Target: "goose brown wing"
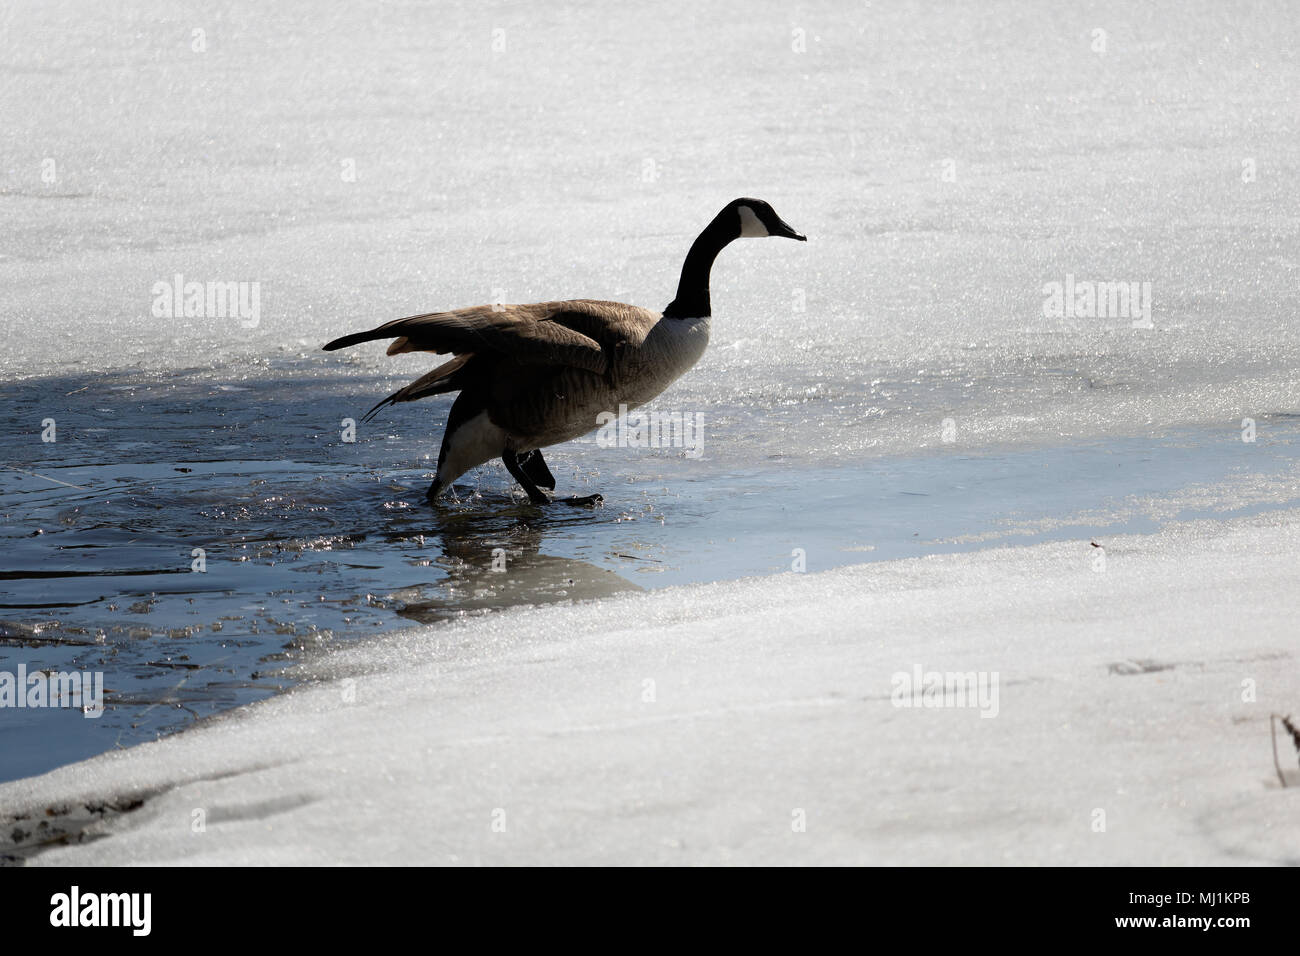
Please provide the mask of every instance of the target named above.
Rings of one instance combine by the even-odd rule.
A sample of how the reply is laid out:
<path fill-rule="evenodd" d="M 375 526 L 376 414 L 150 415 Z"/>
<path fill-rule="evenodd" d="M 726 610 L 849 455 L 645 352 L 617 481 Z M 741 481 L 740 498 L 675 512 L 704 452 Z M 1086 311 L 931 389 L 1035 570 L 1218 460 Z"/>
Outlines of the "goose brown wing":
<path fill-rule="evenodd" d="M 389 354 L 414 351 L 508 357 L 522 364 L 580 368 L 603 376 L 608 373 L 614 349 L 621 343 L 640 343 L 659 316 L 655 313 L 625 304 L 590 300 L 573 300 L 525 305 L 480 306 L 448 312 L 434 313 L 395 320 L 375 329 L 334 340 L 324 347 L 329 351 L 379 339 L 396 339 L 388 349 Z"/>

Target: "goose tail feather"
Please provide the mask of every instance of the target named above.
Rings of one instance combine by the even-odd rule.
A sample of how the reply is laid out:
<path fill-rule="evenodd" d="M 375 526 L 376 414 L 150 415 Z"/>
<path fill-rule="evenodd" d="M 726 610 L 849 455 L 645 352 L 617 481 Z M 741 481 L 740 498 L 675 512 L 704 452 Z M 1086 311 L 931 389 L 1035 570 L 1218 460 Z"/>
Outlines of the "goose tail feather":
<path fill-rule="evenodd" d="M 463 388 L 465 383 L 465 376 L 461 374 L 474 356 L 473 353 L 465 353 L 438 367 L 383 399 L 368 411 L 361 419 L 362 423 L 371 421 L 381 409 L 396 403 L 413 401 L 430 396 L 459 390 Z"/>

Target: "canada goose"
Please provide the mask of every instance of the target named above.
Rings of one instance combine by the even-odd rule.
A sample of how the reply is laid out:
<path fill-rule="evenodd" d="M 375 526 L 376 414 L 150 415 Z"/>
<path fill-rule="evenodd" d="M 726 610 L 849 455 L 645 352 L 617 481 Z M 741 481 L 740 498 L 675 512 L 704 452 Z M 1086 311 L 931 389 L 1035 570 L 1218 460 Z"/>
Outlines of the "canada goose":
<path fill-rule="evenodd" d="M 685 258 L 675 299 L 661 313 L 622 303 L 584 299 L 521 305 L 486 305 L 397 319 L 371 330 L 338 338 L 323 346 L 327 352 L 378 339 L 394 339 L 386 354 L 421 351 L 453 354 L 453 358 L 378 403 L 361 420 L 367 421 L 386 405 L 459 390 L 449 413 L 429 498 L 433 500 L 465 472 L 498 456 L 535 505 L 553 501 L 541 489 L 554 490 L 556 483 L 539 449 L 570 440 L 596 429 L 599 413 L 646 404 L 698 361 L 708 343 L 710 317 L 709 277 L 716 255 L 736 238 L 778 236 L 805 241 L 762 200 L 741 197 L 728 204 L 697 237 Z M 599 504 L 601 495 L 559 500 L 569 504 Z"/>

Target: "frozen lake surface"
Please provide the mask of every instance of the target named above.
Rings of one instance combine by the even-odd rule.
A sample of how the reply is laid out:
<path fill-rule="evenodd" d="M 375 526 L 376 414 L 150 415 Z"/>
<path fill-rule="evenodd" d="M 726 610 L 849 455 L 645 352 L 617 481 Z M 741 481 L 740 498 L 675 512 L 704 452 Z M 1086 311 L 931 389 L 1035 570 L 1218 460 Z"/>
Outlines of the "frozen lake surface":
<path fill-rule="evenodd" d="M 0 850 L 40 864 L 877 864 L 1297 865 L 1300 843 L 1294 812 L 1300 776 L 1284 739 L 1279 773 L 1270 763 L 1268 714 L 1300 695 L 1294 656 L 1293 556 L 1300 539 L 1300 511 L 1170 525 L 1157 533 L 1108 538 L 1105 572 L 1087 542 L 1066 541 L 683 587 L 568 606 L 513 610 L 311 654 L 303 672 L 317 681 L 160 741 L 0 787 Z M 900 706 L 900 682 L 917 672 L 983 675 L 997 693 Z"/>
<path fill-rule="evenodd" d="M 913 456 L 889 455 L 822 468 L 794 454 L 757 459 L 713 451 L 714 443 L 742 445 L 755 417 L 725 410 L 734 424 L 707 431 L 709 453 L 694 459 L 679 451 L 601 449 L 589 438 L 550 456 L 563 485 L 603 491 L 605 508 L 541 511 L 529 504 L 501 467 L 484 469 L 451 500 L 430 508 L 422 496 L 430 478 L 424 406 L 406 406 L 370 439 L 346 444 L 327 429 L 350 412 L 355 380 L 256 380 L 235 392 L 217 385 L 177 388 L 149 376 L 98 381 L 90 390 L 37 380 L 0 391 L 20 422 L 59 402 L 66 437 L 44 446 L 42 458 L 0 471 L 6 504 L 1 553 L 0 658 L 36 669 L 106 673 L 106 716 L 91 721 L 70 710 L 31 710 L 0 724 L 4 777 L 26 776 L 108 748 L 126 746 L 288 686 L 282 668 L 302 651 L 336 640 L 519 605 L 598 599 L 628 591 L 894 559 L 1036 540 L 1076 539 L 1155 529 L 1172 520 L 1251 513 L 1300 505 L 1300 418 L 1262 418 L 1248 444 L 1237 427 L 1176 429 L 1157 436 L 967 449 L 955 440 Z M 24 436 L 0 432 L 0 440 L 17 446 Z M 196 457 L 194 434 L 208 435 Z"/>
<path fill-rule="evenodd" d="M 523 605 L 592 601 L 633 619 L 650 591 L 769 575 L 873 565 L 945 553 L 972 561 L 996 545 L 1089 544 L 1202 519 L 1284 519 L 1300 498 L 1300 61 L 1300 18 L 1286 7 L 997 4 L 938 12 L 922 5 L 746 4 L 617 13 L 582 3 L 542 12 L 495 4 L 213 5 L 200 16 L 161 3 L 97 4 L 63 0 L 0 10 L 0 283 L 0 401 L 0 668 L 103 670 L 109 695 L 99 721 L 65 710 L 0 710 L 0 780 L 13 780 L 158 736 L 296 684 L 295 663 L 415 623 L 435 634 Z M 563 493 L 603 493 L 604 509 L 544 514 L 529 506 L 497 465 L 467 475 L 455 498 L 432 509 L 423 502 L 449 400 L 392 408 L 344 442 L 343 422 L 430 367 L 429 357 L 384 358 L 381 345 L 322 354 L 325 340 L 402 315 L 487 302 L 598 296 L 662 309 L 692 238 L 728 199 L 762 196 L 810 242 L 737 242 L 713 269 L 713 340 L 701 363 L 654 403 L 662 411 L 704 416 L 704 452 L 599 448 L 592 436 L 547 453 Z M 256 283 L 258 315 L 158 316 L 156 287 L 183 281 Z M 1150 315 L 1053 314 L 1051 290 L 1093 283 L 1149 284 Z M 891 634 L 905 641 L 946 623 L 920 615 Z M 521 640 L 538 609 L 508 616 Z M 815 632 L 825 608 L 807 604 L 802 625 Z M 1269 599 L 1300 613 L 1294 586 Z M 825 600 L 815 583 L 788 600 Z"/>

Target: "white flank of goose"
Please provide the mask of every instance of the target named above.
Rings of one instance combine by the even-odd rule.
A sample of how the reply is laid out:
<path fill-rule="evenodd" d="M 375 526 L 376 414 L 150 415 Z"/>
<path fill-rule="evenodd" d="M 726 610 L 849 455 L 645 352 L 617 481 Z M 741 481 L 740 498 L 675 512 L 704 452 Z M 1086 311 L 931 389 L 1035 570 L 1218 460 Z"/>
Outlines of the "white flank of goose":
<path fill-rule="evenodd" d="M 776 236 L 805 241 L 763 200 L 743 198 L 731 201 L 695 239 L 683 265 L 676 297 L 661 313 L 617 302 L 581 299 L 522 305 L 487 305 L 397 319 L 371 330 L 338 338 L 323 346 L 327 352 L 379 339 L 392 339 L 388 355 L 410 352 L 450 353 L 455 357 L 378 403 L 362 420 L 367 420 L 387 405 L 450 392 L 460 392 L 449 412 L 434 479 L 427 494 L 431 501 L 468 470 L 498 457 L 536 505 L 549 503 L 556 483 L 539 450 L 583 435 L 597 428 L 600 414 L 647 404 L 698 361 L 708 343 L 710 315 L 709 278 L 716 255 L 736 238 Z M 601 502 L 600 495 L 556 500 L 582 506 Z"/>

